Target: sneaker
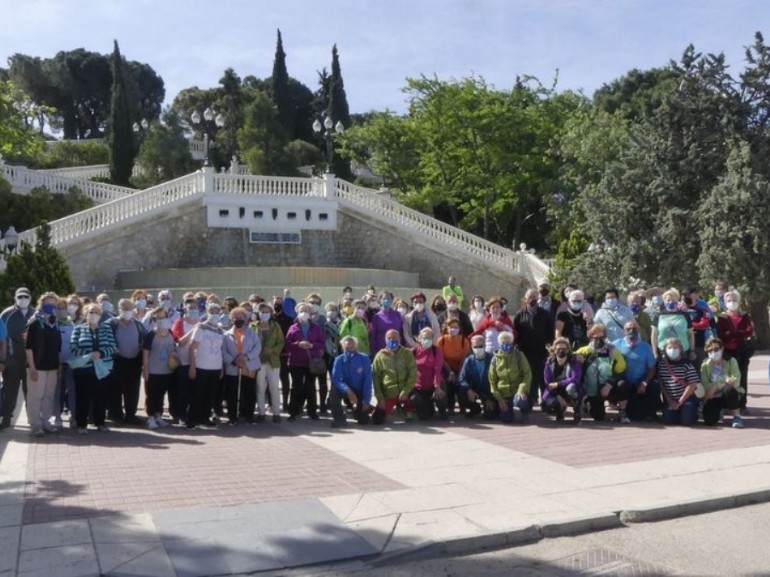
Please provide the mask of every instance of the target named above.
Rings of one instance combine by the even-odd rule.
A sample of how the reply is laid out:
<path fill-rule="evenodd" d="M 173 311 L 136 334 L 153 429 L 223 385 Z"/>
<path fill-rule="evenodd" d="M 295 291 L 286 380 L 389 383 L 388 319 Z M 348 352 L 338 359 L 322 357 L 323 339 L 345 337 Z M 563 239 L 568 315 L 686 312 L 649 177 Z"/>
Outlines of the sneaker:
<path fill-rule="evenodd" d="M 217 425 L 221 424 L 221 419 L 219 415 L 216 415 L 209 421 L 214 424 L 212 425 Z"/>
<path fill-rule="evenodd" d="M 276 414 L 272 416 L 272 422 L 276 424 L 280 424 L 282 421 L 281 415 L 277 414 Z"/>
<path fill-rule="evenodd" d="M 109 433 L 110 431 L 109 427 L 106 426 L 106 425 L 102 425 L 97 427 L 98 431 L 104 433 Z"/>
<path fill-rule="evenodd" d="M 157 429 L 159 426 L 157 422 L 156 421 L 155 417 L 151 416 L 147 418 L 147 425 L 148 429 Z"/>
<path fill-rule="evenodd" d="M 60 429 L 61 427 L 62 429 L 63 423 L 61 417 L 57 417 L 54 421 L 54 426 Z"/>
<path fill-rule="evenodd" d="M 743 428 L 744 426 L 742 418 L 739 416 L 734 416 L 732 420 L 732 428 Z"/>
<path fill-rule="evenodd" d="M 155 418 L 156 425 L 161 428 L 167 427 L 168 423 L 161 418 L 163 417 L 157 416 Z"/>
<path fill-rule="evenodd" d="M 77 434 L 80 435 L 86 435 L 88 432 L 87 428 L 77 428 Z"/>
<path fill-rule="evenodd" d="M 625 410 L 620 410 L 618 416 L 618 422 L 622 423 L 623 424 L 630 424 L 631 422 Z"/>

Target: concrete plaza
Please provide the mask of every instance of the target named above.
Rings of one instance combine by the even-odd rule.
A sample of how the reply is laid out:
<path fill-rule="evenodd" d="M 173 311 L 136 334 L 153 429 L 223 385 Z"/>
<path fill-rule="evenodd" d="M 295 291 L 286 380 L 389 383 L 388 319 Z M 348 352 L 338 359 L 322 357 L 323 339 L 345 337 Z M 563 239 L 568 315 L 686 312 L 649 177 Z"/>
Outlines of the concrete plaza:
<path fill-rule="evenodd" d="M 188 431 L 174 426 L 154 431 L 127 428 L 79 436 L 68 430 L 40 439 L 32 437 L 22 416 L 14 429 L 0 433 L 0 576 L 198 576 L 256 572 L 356 558 L 383 559 L 422 552 L 436 554 L 518 544 L 544 538 L 770 500 L 770 396 L 767 354 L 752 359 L 746 429 L 666 427 L 660 424 L 572 423 L 558 423 L 536 411 L 525 426 L 456 419 L 426 424 L 396 422 L 382 428 L 352 426 L 332 431 L 327 420 Z"/>

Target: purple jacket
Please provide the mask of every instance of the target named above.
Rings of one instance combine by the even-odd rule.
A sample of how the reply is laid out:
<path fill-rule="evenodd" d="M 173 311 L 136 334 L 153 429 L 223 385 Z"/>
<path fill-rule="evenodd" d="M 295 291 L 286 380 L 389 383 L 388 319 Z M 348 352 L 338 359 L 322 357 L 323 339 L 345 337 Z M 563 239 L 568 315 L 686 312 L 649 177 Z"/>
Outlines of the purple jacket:
<path fill-rule="evenodd" d="M 584 394 L 584 390 L 582 382 L 582 365 L 574 354 L 567 361 L 566 368 L 559 381 L 559 389 L 563 389 L 572 384 L 576 384 L 581 398 Z M 554 373 L 553 369 L 556 362 L 555 357 L 549 357 L 546 362 L 544 370 L 544 389 L 542 392 L 542 401 L 545 402 L 556 392 L 549 389 L 548 384 L 554 381 Z"/>
<path fill-rule="evenodd" d="M 309 364 L 309 357 L 322 357 L 325 349 L 325 339 L 323 329 L 316 323 L 309 321 L 308 326 L 309 327 L 307 337 L 304 336 L 300 323 L 296 320 L 290 327 L 287 332 L 285 342 L 286 349 L 288 353 L 288 365 L 295 367 L 307 367 Z M 307 350 L 303 349 L 298 346 L 300 342 L 305 340 L 309 341 L 313 345 L 311 349 Z"/>
<path fill-rule="evenodd" d="M 398 330 L 402 344 L 404 343 L 403 332 L 403 320 L 399 312 L 393 309 L 383 309 L 375 314 L 372 318 L 370 325 L 370 346 L 373 355 L 385 347 L 385 335 L 389 329 L 393 329 Z"/>

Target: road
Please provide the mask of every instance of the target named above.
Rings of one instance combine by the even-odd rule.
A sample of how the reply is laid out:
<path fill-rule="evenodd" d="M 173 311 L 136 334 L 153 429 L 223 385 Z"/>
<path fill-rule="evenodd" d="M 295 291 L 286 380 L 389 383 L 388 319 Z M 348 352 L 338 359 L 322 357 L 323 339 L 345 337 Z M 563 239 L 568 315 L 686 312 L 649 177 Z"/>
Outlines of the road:
<path fill-rule="evenodd" d="M 747 577 L 770 577 L 770 503 L 662 522 L 631 525 L 623 528 L 577 536 L 542 540 L 535 544 L 465 556 L 403 562 L 379 566 L 375 563 L 352 563 L 341 566 L 307 568 L 259 575 L 282 575 L 312 577 L 423 577 L 432 576 L 455 577 L 557 577 L 599 575 L 607 577 L 624 576 L 664 577 L 673 576 L 707 577 L 714 576 Z"/>

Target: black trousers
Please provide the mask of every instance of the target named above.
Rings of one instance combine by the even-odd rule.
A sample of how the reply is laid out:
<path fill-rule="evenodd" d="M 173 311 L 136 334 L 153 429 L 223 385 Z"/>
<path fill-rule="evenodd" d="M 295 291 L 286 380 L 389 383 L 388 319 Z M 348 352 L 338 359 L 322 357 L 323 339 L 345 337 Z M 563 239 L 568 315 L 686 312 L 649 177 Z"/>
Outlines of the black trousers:
<path fill-rule="evenodd" d="M 77 427 L 82 429 L 87 427 L 89 415 L 93 415 L 95 426 L 101 426 L 105 425 L 105 417 L 108 377 L 100 381 L 96 376 L 95 369 L 91 368 L 74 369 L 73 374 L 76 391 L 76 408 L 75 412 Z"/>
<path fill-rule="evenodd" d="M 706 425 L 713 426 L 717 424 L 719 419 L 720 414 L 723 409 L 729 410 L 733 410 L 741 408 L 741 396 L 733 387 L 725 390 L 721 396 L 710 399 L 705 402 L 703 406 L 703 418 Z"/>
<path fill-rule="evenodd" d="M 218 385 L 220 381 L 220 370 L 196 369 L 196 377 L 192 382 L 190 402 L 187 419 L 187 425 L 190 426 L 207 423 L 210 418 Z"/>
<path fill-rule="evenodd" d="M 329 400 L 330 408 L 334 421 L 340 423 L 346 422 L 345 408 L 343 406 L 343 400 L 348 397 L 342 394 L 332 385 Z M 370 420 L 370 411 L 364 411 L 361 402 L 359 395 L 353 409 L 353 414 L 358 424 L 369 424 Z"/>
<path fill-rule="evenodd" d="M 473 416 L 481 414 L 484 420 L 498 420 L 500 415 L 499 403 L 491 395 L 485 398 L 477 399 L 473 401 L 469 401 L 466 390 L 458 389 L 457 396 L 457 401 L 461 408 L 466 410 Z"/>
<path fill-rule="evenodd" d="M 443 416 L 447 410 L 447 399 L 446 395 L 440 399 L 434 399 L 434 390 L 418 390 L 414 389 L 411 396 L 411 401 L 419 420 L 428 420 L 432 418 L 438 408 L 439 413 Z"/>
<path fill-rule="evenodd" d="M 2 411 L 2 421 L 0 424 L 0 428 L 10 427 L 16 407 L 18 403 L 18 395 L 20 387 L 26 400 L 27 393 L 26 358 L 16 358 L 9 356 L 7 360 L 7 364 L 3 374 L 3 381 L 2 398 L 0 404 Z"/>
<path fill-rule="evenodd" d="M 162 415 L 164 406 L 164 397 L 169 389 L 169 385 L 175 375 L 171 374 L 149 374 L 149 378 L 145 384 L 146 406 L 146 410 L 148 417 L 158 415 Z"/>
<path fill-rule="evenodd" d="M 290 408 L 289 401 L 291 383 L 290 374 L 288 366 L 288 354 L 280 354 L 280 378 L 282 398 L 282 408 L 284 412 L 288 412 Z"/>
<path fill-rule="evenodd" d="M 295 417 L 301 413 L 306 402 L 307 404 L 307 411 L 309 416 L 316 416 L 318 408 L 315 387 L 315 376 L 311 375 L 308 366 L 301 367 L 289 367 L 291 378 L 291 387 L 289 409 L 290 416 Z"/>
<path fill-rule="evenodd" d="M 244 417 L 246 421 L 250 423 L 254 421 L 254 416 L 256 405 L 256 378 L 251 378 L 244 376 L 240 376 L 240 391 L 239 388 L 239 377 L 232 375 L 225 375 L 224 379 L 225 397 L 227 404 L 227 412 L 228 418 L 231 423 L 237 422 L 239 416 Z"/>
<path fill-rule="evenodd" d="M 740 408 L 743 409 L 747 407 L 748 385 L 748 373 L 750 358 L 741 348 L 736 351 L 731 351 L 725 350 L 724 353 L 725 359 L 736 358 L 741 375 L 741 380 L 740 384 L 745 392 L 741 397 L 740 402 Z"/>
<path fill-rule="evenodd" d="M 168 396 L 169 402 L 169 412 L 173 419 L 185 420 L 189 403 L 189 396 L 191 388 L 191 382 L 189 378 L 189 365 L 185 365 L 179 367 L 169 382 Z"/>
<path fill-rule="evenodd" d="M 111 420 L 132 419 L 136 416 L 139 400 L 142 366 L 142 356 L 140 355 L 132 359 L 128 359 L 118 356 L 114 356 L 114 366 L 113 370 L 108 378 L 109 382 L 105 383 L 108 390 L 107 407 Z"/>

